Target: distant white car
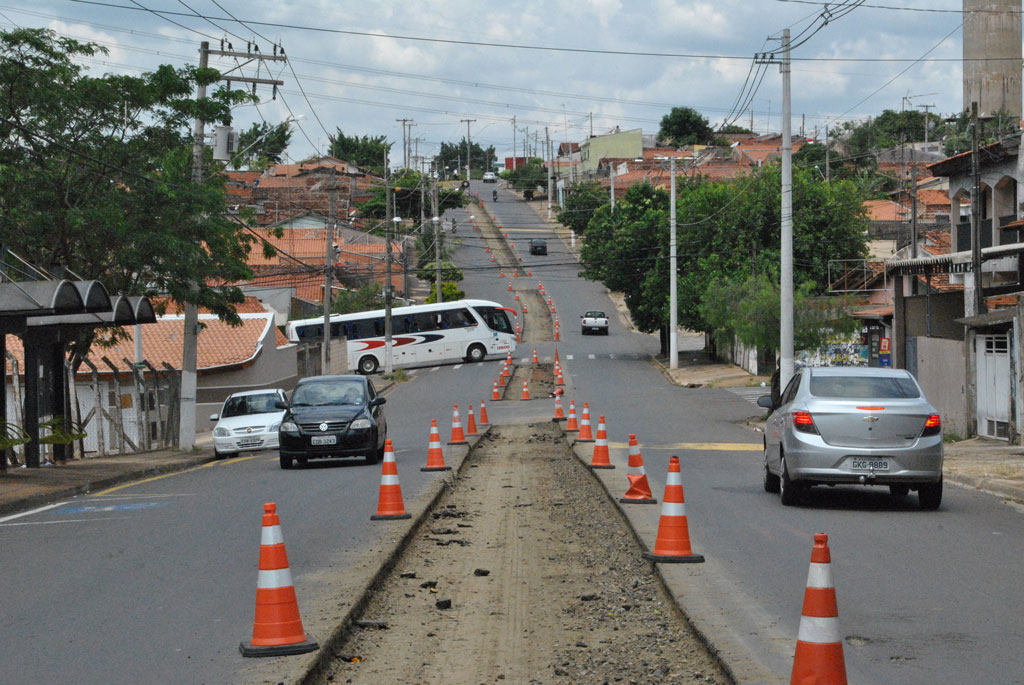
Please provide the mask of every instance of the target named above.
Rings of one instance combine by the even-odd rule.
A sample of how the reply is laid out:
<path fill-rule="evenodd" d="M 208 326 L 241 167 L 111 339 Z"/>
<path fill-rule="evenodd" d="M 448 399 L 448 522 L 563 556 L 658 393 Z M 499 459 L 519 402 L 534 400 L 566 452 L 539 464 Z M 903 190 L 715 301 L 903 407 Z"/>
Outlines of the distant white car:
<path fill-rule="evenodd" d="M 608 319 L 603 311 L 587 311 L 581 318 L 581 334 L 584 335 L 594 332 L 605 335 L 608 335 L 609 326 Z"/>
<path fill-rule="evenodd" d="M 210 420 L 217 422 L 213 432 L 214 451 L 217 458 L 242 452 L 266 449 L 276 449 L 280 446 L 278 432 L 285 410 L 277 407 L 277 402 L 286 402 L 284 391 L 280 389 L 271 389 L 236 393 L 229 396 L 224 403 L 220 413 L 211 415 Z"/>
<path fill-rule="evenodd" d="M 493 172 L 485 172 L 483 175 L 482 181 L 486 183 L 497 183 L 497 175 Z"/>

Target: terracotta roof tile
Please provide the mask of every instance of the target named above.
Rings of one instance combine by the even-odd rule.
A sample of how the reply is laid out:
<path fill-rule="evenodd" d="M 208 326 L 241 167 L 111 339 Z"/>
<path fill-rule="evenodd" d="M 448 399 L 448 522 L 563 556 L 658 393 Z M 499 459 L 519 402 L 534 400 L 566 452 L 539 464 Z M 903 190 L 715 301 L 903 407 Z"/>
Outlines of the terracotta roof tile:
<path fill-rule="evenodd" d="M 158 296 L 149 298 L 153 305 L 155 310 L 159 311 L 160 306 L 165 308 L 164 315 L 180 315 L 184 312 L 180 304 L 172 300 L 168 297 L 162 297 Z M 259 299 L 253 296 L 246 296 L 245 301 L 235 306 L 237 314 L 262 314 L 268 311 L 259 300 Z M 205 308 L 199 308 L 199 314 L 213 314 L 213 312 Z"/>
<path fill-rule="evenodd" d="M 862 203 L 862 206 L 866 209 L 868 218 L 873 221 L 901 221 L 905 219 L 908 213 L 903 206 L 890 200 L 870 200 Z"/>
<path fill-rule="evenodd" d="M 1001 295 L 986 298 L 986 303 L 989 310 L 1013 308 L 1017 306 L 1019 299 L 1019 295 Z"/>

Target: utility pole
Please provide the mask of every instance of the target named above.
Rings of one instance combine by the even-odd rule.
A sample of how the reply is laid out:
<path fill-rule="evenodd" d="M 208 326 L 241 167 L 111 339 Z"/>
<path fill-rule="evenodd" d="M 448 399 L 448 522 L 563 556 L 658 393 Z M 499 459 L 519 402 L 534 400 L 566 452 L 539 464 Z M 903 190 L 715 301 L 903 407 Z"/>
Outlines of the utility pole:
<path fill-rule="evenodd" d="M 432 221 L 434 233 L 435 273 L 436 300 L 437 304 L 443 302 L 442 291 L 441 247 L 441 239 L 438 185 L 436 181 L 432 185 L 431 199 L 432 203 Z"/>
<path fill-rule="evenodd" d="M 516 140 L 517 129 L 516 128 L 516 116 L 514 115 L 512 119 L 513 131 L 513 158 L 512 167 L 514 171 L 517 167 L 517 156 L 518 154 Z"/>
<path fill-rule="evenodd" d="M 385 302 L 385 373 L 391 374 L 393 370 L 392 312 L 392 299 L 391 276 L 392 271 L 391 260 L 391 237 L 392 223 L 394 216 L 392 212 L 392 199 L 393 191 L 391 186 L 386 152 L 385 154 L 386 217 L 385 227 L 386 249 L 384 294 Z"/>
<path fill-rule="evenodd" d="M 670 277 L 669 282 L 670 294 L 669 353 L 670 369 L 678 369 L 677 328 L 678 324 L 677 317 L 677 243 L 676 192 L 676 159 L 673 155 L 670 159 L 671 186 L 670 205 Z"/>
<path fill-rule="evenodd" d="M 782 113 L 781 245 L 780 256 L 780 375 L 779 388 L 785 388 L 794 372 L 794 310 L 793 261 L 792 247 L 793 243 L 792 181 L 791 88 L 790 29 L 783 29 L 781 43 L 781 58 L 777 59 L 774 54 L 762 54 L 755 57 L 756 62 L 768 64 L 779 64 L 782 77 L 783 96 Z"/>
<path fill-rule="evenodd" d="M 193 303 L 184 302 L 182 362 L 180 393 L 178 447 L 183 450 L 191 450 L 195 445 L 196 422 L 198 324 L 198 307 Z M 199 65 L 200 70 L 207 69 L 210 55 L 242 58 L 252 60 L 287 61 L 284 53 L 270 55 L 229 50 L 211 50 L 208 41 L 203 41 L 200 46 Z M 196 186 L 202 186 L 203 179 L 205 123 L 200 117 L 194 121 L 192 157 L 192 178 Z M 280 80 L 221 75 L 218 80 L 269 85 L 276 87 L 285 84 Z M 198 84 L 197 89 L 197 102 L 206 99 L 206 85 Z M 194 282 L 189 288 L 193 293 L 198 289 Z"/>
<path fill-rule="evenodd" d="M 471 178 L 471 153 L 470 130 L 470 123 L 477 121 L 474 119 L 459 120 L 467 124 L 466 148 L 467 152 L 466 177 L 466 183 L 470 182 Z"/>
<path fill-rule="evenodd" d="M 552 205 L 553 183 L 553 176 L 552 176 L 554 164 L 551 154 L 551 149 L 549 132 L 547 126 L 545 126 L 545 152 L 548 160 L 547 171 L 547 216 L 548 220 L 552 220 Z"/>
<path fill-rule="evenodd" d="M 830 126 L 826 125 L 825 130 L 825 137 L 826 141 L 825 146 L 825 165 L 826 163 L 825 178 L 827 182 L 830 178 L 830 143 L 829 138 L 830 132 L 829 127 Z"/>
<path fill-rule="evenodd" d="M 330 352 L 331 328 L 330 322 L 331 308 L 334 247 L 333 243 L 336 232 L 336 193 L 339 188 L 334 178 L 335 169 L 332 168 L 331 178 L 316 185 L 328 192 L 329 208 L 329 219 L 327 227 L 327 237 L 325 253 L 325 276 L 323 302 L 324 321 L 321 348 L 321 373 L 327 376 L 330 372 Z"/>
<path fill-rule="evenodd" d="M 933 104 L 928 104 L 926 105 L 917 105 L 918 108 L 924 109 L 925 113 L 924 128 L 924 141 L 926 145 L 929 141 L 929 126 L 930 122 L 929 117 L 929 110 L 936 106 Z"/>
<path fill-rule="evenodd" d="M 402 126 L 403 146 L 403 168 L 408 168 L 408 147 L 406 129 L 407 123 L 412 121 L 413 119 L 403 118 L 401 119 L 396 119 L 395 122 L 401 122 Z"/>
<path fill-rule="evenodd" d="M 972 174 L 971 213 L 971 228 L 972 250 L 971 260 L 974 285 L 973 301 L 974 309 L 973 316 L 987 312 L 982 287 L 982 268 L 980 206 L 982 198 L 980 184 L 979 150 L 978 113 L 978 102 L 972 102 L 971 111 L 972 141 L 971 164 Z"/>
<path fill-rule="evenodd" d="M 594 137 L 593 128 L 593 114 L 591 111 L 589 114 L 589 137 L 592 138 Z"/>

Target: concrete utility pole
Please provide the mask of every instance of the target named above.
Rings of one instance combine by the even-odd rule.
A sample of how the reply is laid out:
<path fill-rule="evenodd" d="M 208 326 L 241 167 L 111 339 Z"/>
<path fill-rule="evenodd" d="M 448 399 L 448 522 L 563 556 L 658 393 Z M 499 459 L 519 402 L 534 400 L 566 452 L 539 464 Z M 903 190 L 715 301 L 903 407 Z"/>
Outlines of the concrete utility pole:
<path fill-rule="evenodd" d="M 433 183 L 431 196 L 432 204 L 432 221 L 434 233 L 435 267 L 435 271 L 436 303 L 443 303 L 442 284 L 441 255 L 441 223 L 439 207 L 439 195 L 437 181 Z"/>
<path fill-rule="evenodd" d="M 388 169 L 385 163 L 386 205 L 386 218 L 385 227 L 386 249 L 384 294 L 385 298 L 385 373 L 391 374 L 393 370 L 392 337 L 392 320 L 391 307 L 392 298 L 391 277 L 392 273 L 391 242 L 392 221 L 399 218 L 393 216 L 391 203 L 393 191 L 390 183 Z"/>
<path fill-rule="evenodd" d="M 184 303 L 183 332 L 183 349 L 179 412 L 179 426 L 178 447 L 183 450 L 191 450 L 195 445 L 196 423 L 198 324 L 198 307 L 192 303 Z M 197 117 L 193 127 L 192 170 L 193 182 L 198 186 L 202 185 L 204 176 L 203 170 L 204 152 L 205 122 Z M 287 61 L 284 54 L 267 55 L 260 53 L 237 52 L 232 50 L 211 50 L 207 41 L 203 41 L 200 46 L 199 69 L 208 68 L 209 55 L 273 61 Z M 284 81 L 231 75 L 230 77 L 222 75 L 219 80 L 277 86 L 284 85 Z M 206 86 L 199 84 L 197 88 L 197 102 L 206 99 Z M 194 292 L 199 288 L 194 282 L 189 289 Z"/>
<path fill-rule="evenodd" d="M 986 308 L 982 286 L 982 262 L 980 206 L 982 197 L 980 183 L 979 146 L 978 115 L 978 102 L 972 102 L 971 111 L 972 143 L 971 161 L 972 175 L 971 210 L 971 225 L 972 253 L 971 258 L 974 289 L 972 300 L 974 311 L 971 315 L 985 314 Z"/>
<path fill-rule="evenodd" d="M 553 179 L 552 175 L 553 171 L 553 160 L 551 156 L 551 148 L 548 127 L 545 125 L 545 153 L 548 161 L 547 172 L 547 216 L 548 220 L 552 220 L 552 205 Z"/>
<path fill-rule="evenodd" d="M 332 168 L 331 178 L 318 184 L 321 190 L 326 190 L 328 194 L 329 206 L 329 218 L 327 228 L 327 238 L 325 252 L 325 276 L 323 302 L 324 321 L 321 348 L 321 372 L 325 375 L 330 374 L 330 351 L 331 329 L 330 320 L 331 312 L 334 247 L 333 243 L 336 231 L 336 194 L 339 187 L 334 178 L 335 169 Z"/>
<path fill-rule="evenodd" d="M 408 146 L 406 129 L 407 123 L 413 120 L 406 118 L 396 119 L 395 122 L 401 122 L 402 126 L 403 162 L 403 168 L 408 168 Z"/>
<path fill-rule="evenodd" d="M 470 127 L 470 123 L 477 121 L 474 119 L 459 120 L 467 124 L 467 128 L 466 145 L 467 153 L 466 176 L 465 181 L 468 182 L 471 180 L 471 150 Z"/>
<path fill-rule="evenodd" d="M 781 264 L 780 287 L 780 388 L 784 388 L 794 373 L 794 310 L 793 259 L 792 248 L 793 236 L 792 181 L 791 91 L 790 30 L 783 29 L 781 41 L 781 59 L 777 59 L 775 55 L 761 54 L 755 57 L 756 63 L 779 64 L 782 77 L 783 94 L 782 118 L 781 241 L 780 260 Z"/>
<path fill-rule="evenodd" d="M 929 141 L 929 110 L 936 106 L 933 104 L 929 104 L 925 105 L 917 105 L 918 108 L 924 109 L 925 113 L 924 126 L 924 141 L 926 145 Z"/>
<path fill-rule="evenodd" d="M 826 125 L 825 130 L 825 137 L 826 141 L 825 146 L 825 163 L 826 167 L 825 172 L 825 179 L 827 182 L 830 178 L 830 144 L 829 137 L 830 131 L 828 125 Z"/>
<path fill-rule="evenodd" d="M 670 295 L 670 312 L 669 353 L 670 369 L 678 369 L 677 316 L 677 232 L 676 201 L 676 159 L 674 155 L 670 159 L 671 186 L 670 205 L 670 277 L 669 281 Z"/>
<path fill-rule="evenodd" d="M 517 162 L 516 164 L 518 154 L 516 140 L 517 140 L 516 136 L 517 132 L 516 127 L 516 116 L 514 115 L 512 119 L 513 133 L 513 154 L 512 167 L 514 171 L 517 167 Z"/>

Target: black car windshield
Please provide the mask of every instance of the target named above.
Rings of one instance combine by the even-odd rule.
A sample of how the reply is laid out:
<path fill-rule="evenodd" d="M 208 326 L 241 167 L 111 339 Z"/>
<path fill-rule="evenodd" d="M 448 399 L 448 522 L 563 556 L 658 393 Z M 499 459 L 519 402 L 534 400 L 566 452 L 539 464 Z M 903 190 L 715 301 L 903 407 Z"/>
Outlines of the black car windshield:
<path fill-rule="evenodd" d="M 298 386 L 293 393 L 291 400 L 291 405 L 308 406 L 339 405 L 343 404 L 352 405 L 360 405 L 364 403 L 365 391 L 363 383 L 357 380 L 347 381 L 341 380 L 339 381 L 329 381 L 305 383 Z"/>
<path fill-rule="evenodd" d="M 605 318 L 605 313 L 601 311 L 587 311 L 584 316 L 587 318 Z"/>
<path fill-rule="evenodd" d="M 228 418 L 246 415 L 277 412 L 282 410 L 276 408 L 275 403 L 281 399 L 276 393 L 261 394 L 230 397 L 225 403 L 221 414 L 222 418 Z"/>
<path fill-rule="evenodd" d="M 494 307 L 484 306 L 479 306 L 475 308 L 490 329 L 504 333 L 512 333 L 513 331 L 505 312 Z"/>
<path fill-rule="evenodd" d="M 906 377 L 857 376 L 834 375 L 813 375 L 810 380 L 809 393 L 817 397 L 851 399 L 883 399 L 920 398 L 920 392 L 913 380 Z"/>

